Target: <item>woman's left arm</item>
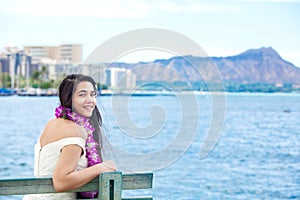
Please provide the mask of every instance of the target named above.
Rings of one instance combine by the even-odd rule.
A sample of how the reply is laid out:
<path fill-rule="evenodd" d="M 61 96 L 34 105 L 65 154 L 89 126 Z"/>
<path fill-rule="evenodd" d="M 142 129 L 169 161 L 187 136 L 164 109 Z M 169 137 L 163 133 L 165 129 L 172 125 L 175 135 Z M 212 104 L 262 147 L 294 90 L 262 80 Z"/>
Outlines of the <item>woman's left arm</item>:
<path fill-rule="evenodd" d="M 70 190 L 75 189 L 82 186 L 98 176 L 102 172 L 111 171 L 115 171 L 115 166 L 111 166 L 109 169 L 106 165 L 99 164 L 89 167 L 79 171 L 76 171 L 76 167 L 82 153 L 82 148 L 77 145 L 72 144 L 66 146 L 62 149 L 61 154 L 57 162 L 53 175 L 53 179 L 54 187 L 57 192 L 61 192 Z"/>

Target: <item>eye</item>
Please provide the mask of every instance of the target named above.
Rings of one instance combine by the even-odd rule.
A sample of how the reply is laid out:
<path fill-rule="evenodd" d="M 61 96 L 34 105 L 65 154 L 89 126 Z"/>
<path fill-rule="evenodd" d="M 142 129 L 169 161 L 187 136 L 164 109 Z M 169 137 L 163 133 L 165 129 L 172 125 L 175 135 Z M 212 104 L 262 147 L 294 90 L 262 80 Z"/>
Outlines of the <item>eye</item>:
<path fill-rule="evenodd" d="M 96 92 L 92 92 L 91 95 L 91 97 L 96 97 L 97 95 L 97 93 Z"/>
<path fill-rule="evenodd" d="M 86 96 L 86 94 L 84 93 L 79 93 L 79 96 L 82 97 Z"/>

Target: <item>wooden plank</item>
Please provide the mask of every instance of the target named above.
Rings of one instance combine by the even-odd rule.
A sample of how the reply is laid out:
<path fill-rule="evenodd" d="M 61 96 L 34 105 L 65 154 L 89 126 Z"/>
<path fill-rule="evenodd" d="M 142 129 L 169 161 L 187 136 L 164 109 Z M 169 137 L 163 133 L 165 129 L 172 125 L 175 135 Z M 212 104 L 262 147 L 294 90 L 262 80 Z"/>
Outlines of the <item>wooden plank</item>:
<path fill-rule="evenodd" d="M 124 197 L 126 198 L 122 198 L 122 200 L 153 200 L 153 198 L 151 197 Z"/>
<path fill-rule="evenodd" d="M 56 192 L 53 186 L 52 178 L 47 176 L 43 177 L 38 177 L 20 178 L 4 179 L 0 180 L 0 195 L 16 195 L 33 194 L 52 193 Z M 143 189 L 148 189 L 152 188 L 152 184 L 153 174 L 151 173 L 146 173 L 142 174 L 122 174 L 122 190 Z M 99 186 L 99 178 L 97 177 L 85 185 L 75 190 L 69 191 L 70 192 L 76 192 L 89 191 L 98 190 Z"/>
<path fill-rule="evenodd" d="M 153 174 L 151 173 L 144 173 L 142 174 L 123 174 L 122 187 L 123 190 L 143 189 L 151 189 L 152 187 Z"/>
<path fill-rule="evenodd" d="M 3 180 L 0 180 L 0 195 L 14 195 L 31 194 L 52 193 L 56 192 L 55 191 L 53 185 L 52 178 L 50 177 L 36 177 L 32 178 L 19 178 Z"/>
<path fill-rule="evenodd" d="M 14 195 L 33 194 L 55 193 L 57 193 L 56 192 L 53 186 L 52 178 L 50 177 L 35 177 L 33 178 L 18 178 L 12 179 L 0 180 L 0 196 L 3 195 Z M 99 178 L 96 178 L 85 185 L 75 190 L 69 191 L 70 192 L 76 192 L 91 191 L 96 190 L 98 189 L 99 181 L 98 183 Z"/>

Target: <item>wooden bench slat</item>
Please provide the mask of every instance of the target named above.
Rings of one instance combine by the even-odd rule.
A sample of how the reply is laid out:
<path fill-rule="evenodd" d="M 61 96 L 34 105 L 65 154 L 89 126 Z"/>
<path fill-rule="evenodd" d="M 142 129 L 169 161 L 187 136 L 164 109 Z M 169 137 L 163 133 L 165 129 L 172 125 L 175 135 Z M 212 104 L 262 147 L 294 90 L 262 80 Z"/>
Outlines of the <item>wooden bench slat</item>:
<path fill-rule="evenodd" d="M 14 195 L 33 194 L 50 193 L 54 193 L 56 192 L 53 186 L 52 178 L 50 177 L 37 177 L 35 178 L 17 178 L 4 180 L 0 180 L 0 195 Z"/>
<path fill-rule="evenodd" d="M 4 179 L 0 180 L 0 195 L 16 195 L 33 194 L 52 193 L 56 192 L 53 186 L 52 177 L 36 177 L 24 178 Z M 144 173 L 142 174 L 122 174 L 122 190 L 145 189 L 151 189 L 152 187 L 153 173 Z M 98 190 L 99 186 L 99 178 L 97 177 L 85 185 L 75 190 L 74 190 L 68 192 L 76 192 L 89 191 Z"/>
<path fill-rule="evenodd" d="M 124 197 L 126 198 L 122 198 L 122 200 L 153 200 L 153 198 L 151 197 Z"/>
<path fill-rule="evenodd" d="M 141 189 L 151 189 L 152 187 L 153 174 L 151 173 L 146 173 L 142 174 L 123 174 L 122 185 L 122 189 L 124 190 Z"/>

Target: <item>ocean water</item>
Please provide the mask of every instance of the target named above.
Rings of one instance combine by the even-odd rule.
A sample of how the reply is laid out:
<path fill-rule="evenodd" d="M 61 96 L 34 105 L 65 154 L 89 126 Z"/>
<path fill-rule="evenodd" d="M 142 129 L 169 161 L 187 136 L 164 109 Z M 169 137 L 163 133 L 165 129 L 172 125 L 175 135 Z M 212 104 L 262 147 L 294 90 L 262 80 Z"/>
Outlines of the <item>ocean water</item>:
<path fill-rule="evenodd" d="M 120 170 L 136 171 L 154 171 L 154 186 L 152 190 L 141 191 L 152 196 L 156 199 L 206 199 L 210 200 L 221 199 L 300 199 L 300 94 L 286 94 L 280 93 L 272 94 L 250 93 L 226 93 L 225 111 L 219 111 L 225 114 L 220 135 L 213 149 L 204 157 L 200 157 L 199 153 L 204 143 L 208 132 L 212 127 L 212 111 L 213 105 L 211 95 L 207 93 L 181 99 L 176 96 L 159 96 L 137 97 L 116 96 L 110 97 L 99 97 L 98 101 L 103 117 L 105 135 L 111 147 L 110 156 L 119 164 Z M 0 178 L 20 177 L 33 175 L 33 147 L 46 122 L 54 116 L 54 110 L 58 103 L 57 97 L 0 97 Z M 0 199 L 21 199 L 21 195 L 12 197 L 0 197 Z M 130 195 L 134 192 L 125 192 L 124 195 Z"/>

